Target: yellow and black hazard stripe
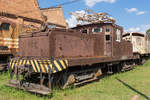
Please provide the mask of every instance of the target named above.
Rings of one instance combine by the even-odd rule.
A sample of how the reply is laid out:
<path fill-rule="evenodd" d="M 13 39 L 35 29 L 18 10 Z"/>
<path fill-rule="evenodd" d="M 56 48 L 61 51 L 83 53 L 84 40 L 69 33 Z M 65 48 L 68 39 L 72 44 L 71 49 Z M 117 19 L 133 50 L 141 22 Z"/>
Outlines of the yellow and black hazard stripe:
<path fill-rule="evenodd" d="M 17 66 L 24 65 L 30 62 L 28 60 L 20 59 L 11 59 L 9 63 L 9 68 L 10 66 L 12 70 L 13 69 Z"/>
<path fill-rule="evenodd" d="M 67 68 L 68 64 L 68 60 L 60 59 L 62 60 L 47 60 L 33 59 L 27 60 L 29 59 L 11 59 L 10 64 L 9 62 L 9 66 L 13 71 L 15 67 L 22 65 L 30 65 L 30 68 L 35 72 L 39 72 L 46 73 L 50 72 L 55 73 L 63 70 Z"/>

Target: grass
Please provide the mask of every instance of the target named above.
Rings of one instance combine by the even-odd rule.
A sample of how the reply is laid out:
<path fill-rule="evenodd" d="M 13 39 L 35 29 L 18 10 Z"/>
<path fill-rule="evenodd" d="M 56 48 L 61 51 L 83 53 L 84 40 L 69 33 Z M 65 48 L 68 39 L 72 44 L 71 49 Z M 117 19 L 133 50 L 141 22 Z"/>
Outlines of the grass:
<path fill-rule="evenodd" d="M 132 97 L 136 95 L 139 97 L 138 100 L 150 100 L 150 60 L 149 60 L 142 66 L 135 67 L 135 69 L 124 73 L 121 73 L 106 77 L 97 82 L 94 82 L 86 85 L 79 88 L 67 89 L 63 90 L 59 90 L 57 89 L 53 90 L 53 98 L 52 96 L 51 100 L 131 100 Z M 5 86 L 5 85 L 8 81 L 9 77 L 7 73 L 2 73 L 0 76 L 0 100 L 48 100 L 51 98 L 45 97 L 41 97 L 37 95 L 29 93 L 28 92 L 12 88 Z"/>

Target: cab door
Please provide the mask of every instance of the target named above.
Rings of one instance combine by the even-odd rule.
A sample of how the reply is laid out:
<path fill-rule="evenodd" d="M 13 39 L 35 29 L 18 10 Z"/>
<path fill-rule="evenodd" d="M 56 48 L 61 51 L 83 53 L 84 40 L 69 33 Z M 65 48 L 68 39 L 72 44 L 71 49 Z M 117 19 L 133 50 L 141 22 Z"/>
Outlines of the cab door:
<path fill-rule="evenodd" d="M 110 27 L 106 27 L 104 31 L 105 31 L 104 40 L 104 47 L 105 45 L 104 54 L 106 56 L 112 56 L 112 39 L 111 28 Z"/>

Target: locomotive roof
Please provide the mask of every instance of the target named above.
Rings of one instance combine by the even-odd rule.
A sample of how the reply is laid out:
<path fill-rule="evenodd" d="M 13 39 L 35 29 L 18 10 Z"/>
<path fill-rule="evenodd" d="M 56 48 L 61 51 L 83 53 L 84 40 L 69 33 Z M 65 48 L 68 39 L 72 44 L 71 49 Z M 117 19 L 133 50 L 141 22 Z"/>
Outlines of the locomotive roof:
<path fill-rule="evenodd" d="M 68 32 L 76 32 L 76 30 L 67 29 L 63 28 L 65 29 L 61 28 L 56 28 L 52 29 L 46 28 L 47 29 L 36 31 L 31 33 L 25 34 L 20 34 L 19 37 L 31 37 L 32 35 L 32 37 L 37 35 L 38 36 L 42 35 L 40 36 L 44 35 L 42 36 L 49 34 L 47 33 L 51 33 L 55 31 Z"/>
<path fill-rule="evenodd" d="M 116 24 L 110 23 L 90 23 L 92 24 L 79 25 L 75 26 L 77 27 L 70 28 L 72 29 L 76 29 L 86 27 L 96 26 L 101 25 L 102 26 L 107 25 L 111 25 L 115 27 L 123 29 L 124 28 Z"/>
<path fill-rule="evenodd" d="M 40 33 L 41 34 L 42 32 L 42 35 L 47 34 L 47 32 L 59 31 L 66 32 L 73 32 L 71 33 L 78 31 L 75 29 L 78 29 L 88 27 L 98 26 L 98 25 L 102 26 L 106 25 L 110 25 L 117 28 L 123 29 L 124 28 L 120 26 L 115 24 L 109 23 L 91 23 L 93 24 L 79 25 L 78 25 L 75 27 L 67 29 L 62 29 L 56 28 L 52 29 L 46 28 L 46 30 L 40 30 L 29 34 L 29 32 L 27 36 L 27 34 L 21 34 L 20 37 L 24 37 L 33 36 L 33 34 L 36 35 L 34 34 L 39 34 Z"/>

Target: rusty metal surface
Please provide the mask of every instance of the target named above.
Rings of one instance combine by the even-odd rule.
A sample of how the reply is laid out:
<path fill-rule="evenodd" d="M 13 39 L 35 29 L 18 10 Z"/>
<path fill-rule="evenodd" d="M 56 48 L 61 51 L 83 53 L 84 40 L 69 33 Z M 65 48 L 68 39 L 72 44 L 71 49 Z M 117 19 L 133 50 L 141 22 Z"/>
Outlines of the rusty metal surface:
<path fill-rule="evenodd" d="M 118 43 L 120 42 L 114 42 L 113 45 L 113 56 L 132 56 L 133 55 L 132 48 L 132 44 L 131 43 L 126 41 L 121 41 L 123 42 Z"/>
<path fill-rule="evenodd" d="M 113 57 L 109 57 L 103 56 L 105 57 L 86 57 L 82 58 L 84 57 L 76 58 L 70 58 L 68 62 L 69 62 L 69 67 L 83 65 L 91 65 L 97 63 L 106 63 L 115 62 L 119 61 L 117 62 L 125 60 L 137 59 L 140 57 L 137 55 L 133 56 L 127 56 Z"/>
<path fill-rule="evenodd" d="M 102 53 L 103 47 L 102 35 L 97 35 L 89 36 L 91 35 L 82 34 L 78 32 L 74 32 L 64 31 L 55 30 L 44 34 L 35 33 L 36 34 L 29 35 L 25 37 L 20 37 L 20 42 L 19 47 L 20 45 L 19 51 L 19 55 L 22 56 L 29 56 L 48 57 L 60 58 L 67 57 L 65 58 L 72 57 L 85 57 L 100 56 L 104 54 Z M 40 35 L 42 34 L 42 36 Z M 102 49 L 99 49 L 100 48 Z"/>
<path fill-rule="evenodd" d="M 97 56 L 101 56 L 103 55 L 103 51 L 100 51 L 104 49 L 99 50 L 101 49 L 98 48 L 103 48 L 103 42 L 101 38 L 102 35 L 96 35 L 92 36 L 85 34 L 76 33 L 72 34 L 68 33 L 63 33 L 65 34 L 61 34 L 56 36 L 55 48 L 54 52 L 55 50 L 55 57 L 88 57 Z"/>
<path fill-rule="evenodd" d="M 59 29 L 49 30 L 45 32 L 39 32 L 33 33 L 29 35 L 20 36 L 20 43 L 19 56 L 31 57 L 52 58 L 56 58 L 54 59 L 61 58 L 65 58 L 69 60 L 70 66 L 77 65 L 82 65 L 98 63 L 105 62 L 117 61 L 131 59 L 136 58 L 138 58 L 133 56 L 132 49 L 132 44 L 129 42 L 122 40 L 122 34 L 123 30 L 120 26 L 113 24 L 106 24 L 102 23 L 104 24 L 95 24 L 80 26 L 71 30 Z M 105 30 L 108 26 L 111 30 L 110 34 L 111 36 L 111 41 L 109 41 L 109 45 L 106 44 L 108 43 L 105 39 L 105 35 L 109 33 L 107 32 L 106 34 Z M 92 33 L 92 27 L 97 27 L 95 26 L 99 26 L 103 28 L 103 30 L 101 33 L 95 34 Z M 116 41 L 116 29 L 120 29 L 121 33 L 120 35 L 121 40 L 120 41 Z M 81 33 L 82 28 L 83 29 L 89 29 L 89 34 Z"/>
<path fill-rule="evenodd" d="M 49 38 L 46 34 L 45 36 L 43 35 L 43 36 L 35 37 L 29 36 L 28 38 L 24 38 L 22 40 L 22 38 L 20 39 L 19 50 L 19 55 L 22 56 L 31 56 L 29 57 L 33 56 L 44 57 L 49 57 L 49 50 L 50 46 L 49 48 L 50 45 L 47 44 L 49 44 L 48 40 L 49 42 Z"/>

